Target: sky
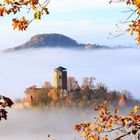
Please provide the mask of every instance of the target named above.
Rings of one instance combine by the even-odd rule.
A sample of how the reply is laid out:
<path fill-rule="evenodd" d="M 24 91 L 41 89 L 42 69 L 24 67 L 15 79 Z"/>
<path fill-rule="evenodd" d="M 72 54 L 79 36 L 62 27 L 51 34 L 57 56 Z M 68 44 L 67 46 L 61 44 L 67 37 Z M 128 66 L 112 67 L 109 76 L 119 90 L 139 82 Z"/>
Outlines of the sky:
<path fill-rule="evenodd" d="M 98 82 L 102 82 L 106 84 L 111 90 L 115 89 L 120 91 L 126 89 L 130 91 L 136 97 L 140 98 L 139 92 L 140 90 L 139 86 L 140 80 L 140 65 L 139 60 L 140 52 L 136 49 L 128 51 L 123 51 L 123 49 L 118 51 L 114 50 L 115 51 L 93 51 L 85 53 L 86 52 L 77 52 L 61 50 L 51 50 L 47 49 L 46 51 L 43 50 L 36 53 L 33 52 L 28 54 L 23 53 L 15 54 L 0 55 L 0 92 L 5 94 L 6 96 L 14 98 L 17 97 L 23 97 L 25 88 L 34 85 L 40 86 L 47 80 L 53 82 L 53 70 L 55 67 L 62 66 L 68 68 L 69 74 L 75 77 L 80 81 L 82 77 L 89 76 L 95 76 Z M 44 17 L 41 21 L 32 22 L 27 31 L 21 32 L 12 29 L 11 23 L 9 17 L 1 18 L 0 23 L 0 50 L 17 46 L 22 44 L 29 40 L 33 35 L 47 33 L 58 33 L 66 35 L 74 39 L 80 43 L 87 43 L 104 45 L 113 46 L 121 45 L 130 46 L 136 46 L 137 42 L 128 34 L 122 36 L 118 38 L 112 39 L 107 39 L 110 32 L 117 34 L 119 33 L 116 27 L 116 23 L 119 23 L 120 20 L 124 20 L 128 15 L 128 13 L 121 12 L 129 9 L 124 4 L 113 4 L 109 5 L 109 0 L 58 0 L 51 0 L 48 6 L 50 13 L 49 15 Z M 121 25 L 121 29 L 128 28 L 124 26 L 126 25 Z"/>
<path fill-rule="evenodd" d="M 58 33 L 66 35 L 76 40 L 80 43 L 86 43 L 106 45 L 113 46 L 121 45 L 130 46 L 136 46 L 137 44 L 133 37 L 130 37 L 129 34 L 124 35 L 118 38 L 112 39 L 108 39 L 110 31 L 113 35 L 118 35 L 120 29 L 123 30 L 127 28 L 127 27 L 128 26 L 119 24 L 120 28 L 119 31 L 116 26 L 116 24 L 120 23 L 120 20 L 125 20 L 129 14 L 122 12 L 128 10 L 128 6 L 127 8 L 124 4 L 109 4 L 109 0 L 58 0 L 51 0 L 48 6 L 50 14 L 46 16 L 43 17 L 41 21 L 32 22 L 27 31 L 21 32 L 12 29 L 10 17 L 5 17 L 0 19 L 0 40 L 1 44 L 0 46 L 0 50 L 11 47 L 14 47 L 19 45 L 29 40 L 33 35 L 45 33 Z"/>

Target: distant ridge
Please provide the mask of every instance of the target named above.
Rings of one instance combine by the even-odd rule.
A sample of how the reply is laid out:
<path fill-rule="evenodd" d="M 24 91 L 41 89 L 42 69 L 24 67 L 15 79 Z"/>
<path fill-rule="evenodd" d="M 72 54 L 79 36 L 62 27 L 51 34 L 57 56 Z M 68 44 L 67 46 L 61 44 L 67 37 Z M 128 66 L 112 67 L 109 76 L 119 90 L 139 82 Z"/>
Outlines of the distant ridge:
<path fill-rule="evenodd" d="M 19 46 L 11 48 L 4 50 L 4 52 L 8 52 L 15 51 L 24 50 L 34 48 L 58 48 L 59 46 L 59 48 L 74 49 L 72 48 L 79 49 L 101 49 L 105 48 L 106 49 L 110 47 L 97 45 L 88 44 L 84 44 L 78 43 L 73 39 L 64 35 L 55 33 L 51 33 L 53 34 L 39 34 L 32 37 L 31 37 L 29 41 Z"/>

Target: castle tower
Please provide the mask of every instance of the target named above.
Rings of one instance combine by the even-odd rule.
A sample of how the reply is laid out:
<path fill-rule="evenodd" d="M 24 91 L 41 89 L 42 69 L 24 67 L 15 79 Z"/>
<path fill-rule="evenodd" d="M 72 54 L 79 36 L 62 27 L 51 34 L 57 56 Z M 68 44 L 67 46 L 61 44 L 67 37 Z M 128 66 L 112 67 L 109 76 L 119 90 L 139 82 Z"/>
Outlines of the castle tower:
<path fill-rule="evenodd" d="M 60 66 L 61 67 L 59 67 L 55 69 L 54 70 L 54 88 L 56 89 L 60 89 L 67 90 L 67 72 L 66 68 L 64 68 Z"/>

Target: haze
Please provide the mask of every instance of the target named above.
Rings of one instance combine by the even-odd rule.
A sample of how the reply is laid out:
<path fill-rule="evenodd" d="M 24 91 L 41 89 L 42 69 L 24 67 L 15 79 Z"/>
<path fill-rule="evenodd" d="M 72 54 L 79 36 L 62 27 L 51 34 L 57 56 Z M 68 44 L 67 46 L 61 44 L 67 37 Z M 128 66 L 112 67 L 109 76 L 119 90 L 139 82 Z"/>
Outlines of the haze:
<path fill-rule="evenodd" d="M 96 114 L 94 111 L 94 107 L 93 109 L 87 110 L 74 110 L 68 109 L 62 110 L 64 111 L 57 109 L 56 111 L 55 109 L 51 111 L 47 110 L 39 110 L 41 111 L 33 110 L 27 110 L 17 111 L 10 109 L 8 112 L 8 120 L 6 121 L 2 120 L 0 123 L 0 139 L 3 140 L 55 140 L 53 139 L 49 139 L 48 136 L 49 135 L 56 140 L 84 140 L 83 136 L 82 138 L 80 131 L 79 133 L 74 130 L 74 126 L 86 120 L 93 123 L 94 118 Z M 135 138 L 132 134 L 129 138 L 132 140 L 136 139 Z M 114 138 L 114 135 L 109 135 L 109 138 L 112 139 Z M 127 136 L 124 140 L 128 140 Z M 126 110 L 123 112 L 123 116 Z"/>
<path fill-rule="evenodd" d="M 51 137 L 55 138 L 58 140 L 66 140 L 64 139 L 70 140 L 74 139 L 78 140 L 82 139 L 79 134 L 74 131 L 74 126 L 79 123 L 86 119 L 88 120 L 92 118 L 93 120 L 93 113 L 92 115 L 88 113 L 82 113 L 81 111 L 80 115 L 79 112 L 70 110 L 68 111 L 57 110 L 49 111 L 29 111 L 25 110 L 19 111 L 9 110 L 8 119 L 7 121 L 1 121 L 0 128 L 0 139 L 5 140 L 46 140 L 48 139 L 48 135 L 51 135 Z M 77 116 L 78 113 L 80 116 Z M 92 117 L 88 117 L 88 115 L 90 116 Z M 56 116 L 57 113 L 57 118 Z"/>
<path fill-rule="evenodd" d="M 81 84 L 82 77 L 91 76 L 96 77 L 96 82 L 101 82 L 105 84 L 110 90 L 114 90 L 114 89 L 119 91 L 127 89 L 129 91 L 133 94 L 133 96 L 140 99 L 140 93 L 139 95 L 140 87 L 139 85 L 140 81 L 140 49 L 125 49 L 103 50 L 95 50 L 79 51 L 75 50 L 53 49 L 40 49 L 36 50 L 31 50 L 14 53 L 0 54 L 0 88 L 1 94 L 13 98 L 21 98 L 24 96 L 24 92 L 25 88 L 33 85 L 37 85 L 38 87 L 42 86 L 45 81 L 49 81 L 53 84 L 53 71 L 55 67 L 61 66 L 66 67 L 68 71 L 68 76 L 74 76 Z"/>

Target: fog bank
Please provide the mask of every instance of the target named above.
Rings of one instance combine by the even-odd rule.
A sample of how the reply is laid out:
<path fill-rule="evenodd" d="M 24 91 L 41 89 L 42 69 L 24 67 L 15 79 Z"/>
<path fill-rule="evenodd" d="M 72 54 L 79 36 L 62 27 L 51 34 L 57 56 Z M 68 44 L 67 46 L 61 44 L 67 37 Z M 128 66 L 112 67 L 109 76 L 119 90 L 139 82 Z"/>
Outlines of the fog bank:
<path fill-rule="evenodd" d="M 68 76 L 73 76 L 81 83 L 82 77 L 88 76 L 92 76 L 96 77 L 96 82 L 102 82 L 107 85 L 109 89 L 123 90 L 126 89 L 133 93 L 135 97 L 140 99 L 140 93 L 139 95 L 140 87 L 139 85 L 140 81 L 140 49 L 127 49 L 105 50 L 96 50 L 82 51 L 58 49 L 40 49 L 36 50 L 32 50 L 15 53 L 0 54 L 0 88 L 1 94 L 14 98 L 23 97 L 25 88 L 34 85 L 41 86 L 46 81 L 50 81 L 53 85 L 53 71 L 55 67 L 61 66 L 66 67 L 68 71 Z"/>
<path fill-rule="evenodd" d="M 77 140 L 81 139 L 81 135 L 74 130 L 74 126 L 79 123 L 84 121 L 85 120 L 91 120 L 93 119 L 93 112 L 91 111 L 92 113 L 82 112 L 69 110 L 65 111 L 60 110 L 48 111 L 26 111 L 28 110 L 17 111 L 9 110 L 8 119 L 9 120 L 5 121 L 4 120 L 0 122 L 0 139 L 3 140 L 46 140 L 48 139 L 48 135 L 50 135 L 58 140 L 73 140 L 77 137 Z"/>
<path fill-rule="evenodd" d="M 8 120 L 4 120 L 0 121 L 0 139 L 3 140 L 51 140 L 49 139 L 48 139 L 48 135 L 52 135 L 50 136 L 56 139 L 54 140 L 84 140 L 84 137 L 82 137 L 81 133 L 74 130 L 75 125 L 80 123 L 86 121 L 93 123 L 94 123 L 94 117 L 97 116 L 97 112 L 94 111 L 94 108 L 88 109 L 89 110 L 69 109 L 68 108 L 64 110 L 59 109 L 47 110 L 16 110 L 10 109 L 8 112 Z M 135 138 L 132 134 L 131 136 L 124 138 L 124 140 L 134 140 Z M 114 139 L 114 134 L 116 138 L 116 134 L 112 133 L 109 133 L 109 137 L 110 139 Z M 125 107 L 125 111 L 121 112 L 123 115 L 128 111 Z"/>

